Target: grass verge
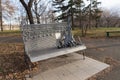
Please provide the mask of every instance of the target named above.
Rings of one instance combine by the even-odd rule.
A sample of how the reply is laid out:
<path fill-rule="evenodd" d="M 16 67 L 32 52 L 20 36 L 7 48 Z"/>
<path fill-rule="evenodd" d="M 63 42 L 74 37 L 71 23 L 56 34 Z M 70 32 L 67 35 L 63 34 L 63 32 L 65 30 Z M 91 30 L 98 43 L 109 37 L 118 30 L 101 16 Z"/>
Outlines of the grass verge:
<path fill-rule="evenodd" d="M 120 28 L 116 28 L 110 27 L 112 28 L 97 28 L 89 29 L 86 34 L 86 37 L 95 38 L 100 38 L 98 37 L 102 38 L 100 37 L 106 37 L 106 32 L 109 31 L 120 31 Z M 75 36 L 81 36 L 81 30 L 77 28 L 72 31 L 72 32 L 74 35 Z M 110 36 L 115 37 L 116 36 L 120 36 L 120 33 L 110 33 Z"/>
<path fill-rule="evenodd" d="M 12 30 L 8 30 L 6 31 L 0 32 L 0 36 L 4 37 L 5 35 L 5 37 L 10 36 L 21 36 L 21 34 L 20 30 L 10 31 Z"/>

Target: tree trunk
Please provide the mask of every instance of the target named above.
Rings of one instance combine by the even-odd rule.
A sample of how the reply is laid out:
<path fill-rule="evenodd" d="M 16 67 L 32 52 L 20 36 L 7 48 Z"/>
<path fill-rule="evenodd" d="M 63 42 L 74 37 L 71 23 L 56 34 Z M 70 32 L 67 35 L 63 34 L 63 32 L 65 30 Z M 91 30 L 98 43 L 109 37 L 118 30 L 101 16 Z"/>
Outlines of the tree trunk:
<path fill-rule="evenodd" d="M 40 19 L 38 13 L 38 9 L 37 4 L 38 6 L 37 0 L 35 0 L 34 4 L 35 8 L 35 12 L 34 10 L 36 17 L 38 25 L 39 23 L 40 25 Z"/>
<path fill-rule="evenodd" d="M 81 30 L 82 36 L 84 35 L 83 29 L 84 31 L 82 24 L 82 18 L 81 7 L 81 3 L 80 1 L 79 12 L 79 26 Z"/>
<path fill-rule="evenodd" d="M 32 9 L 28 7 L 28 9 L 26 10 L 28 17 L 30 24 L 34 24 L 33 16 L 31 10 Z"/>
<path fill-rule="evenodd" d="M 20 0 L 20 1 L 25 9 L 28 16 L 29 22 L 30 24 L 34 24 L 34 22 L 32 12 L 31 10 L 32 4 L 34 0 L 29 0 L 28 5 L 26 4 L 24 0 Z"/>
<path fill-rule="evenodd" d="M 89 23 L 88 28 L 91 29 L 91 15 L 92 17 L 91 12 L 91 7 L 92 3 L 91 0 L 90 0 L 90 4 L 89 11 Z"/>
<path fill-rule="evenodd" d="M 96 17 L 95 22 L 95 27 L 98 28 L 98 19 Z"/>
<path fill-rule="evenodd" d="M 1 30 L 2 32 L 3 30 L 2 19 L 2 7 L 1 3 L 2 5 L 1 0 L 0 1 L 0 24 L 1 28 L 0 26 Z"/>
<path fill-rule="evenodd" d="M 74 13 L 72 5 L 73 7 L 73 0 L 70 1 L 72 1 L 71 8 L 71 14 L 72 24 L 72 28 L 74 31 Z"/>

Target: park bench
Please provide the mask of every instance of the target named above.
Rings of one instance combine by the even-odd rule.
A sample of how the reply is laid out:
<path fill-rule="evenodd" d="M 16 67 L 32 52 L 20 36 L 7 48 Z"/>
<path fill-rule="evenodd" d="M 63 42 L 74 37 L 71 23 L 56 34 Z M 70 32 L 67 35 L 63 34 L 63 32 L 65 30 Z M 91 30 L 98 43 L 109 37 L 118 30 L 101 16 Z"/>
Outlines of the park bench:
<path fill-rule="evenodd" d="M 73 45 L 68 47 L 64 46 L 65 47 L 59 47 L 57 46 L 59 38 L 62 34 L 63 32 L 64 34 L 66 30 L 68 25 L 67 23 L 54 23 L 52 24 L 34 24 L 30 25 L 26 24 L 22 24 L 21 27 L 22 34 L 25 47 L 25 51 L 29 58 L 31 62 L 35 62 L 43 60 L 50 58 L 55 57 L 66 54 L 71 53 L 78 52 L 76 51 L 81 51 L 83 54 L 83 58 L 85 58 L 84 55 L 85 52 L 84 51 L 86 48 L 87 47 L 83 44 L 82 44 L 80 40 L 77 41 L 81 44 Z"/>
<path fill-rule="evenodd" d="M 106 37 L 110 37 L 110 33 L 120 33 L 120 31 L 106 31 Z"/>

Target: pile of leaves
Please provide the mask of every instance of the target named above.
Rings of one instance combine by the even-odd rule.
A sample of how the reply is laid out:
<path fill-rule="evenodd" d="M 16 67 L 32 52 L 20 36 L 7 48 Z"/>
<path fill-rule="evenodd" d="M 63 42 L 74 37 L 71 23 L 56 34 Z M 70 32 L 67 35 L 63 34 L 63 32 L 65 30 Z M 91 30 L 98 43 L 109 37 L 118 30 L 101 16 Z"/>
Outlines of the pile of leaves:
<path fill-rule="evenodd" d="M 6 79 L 4 80 L 11 79 L 15 79 L 19 80 L 20 79 L 24 79 L 26 75 L 30 75 L 33 71 L 37 71 L 37 63 L 31 63 L 30 61 L 26 63 L 24 58 L 24 54 L 22 53 L 14 53 L 12 54 L 6 54 L 0 55 L 0 73 L 1 79 Z M 31 71 L 30 69 L 29 65 L 30 67 L 31 65 Z"/>
<path fill-rule="evenodd" d="M 36 72 L 38 68 L 38 64 L 36 63 L 32 63 L 29 61 L 26 62 L 25 59 L 24 51 L 23 50 L 23 46 L 19 44 L 15 45 L 17 44 L 0 44 L 0 80 L 24 80 L 26 77 L 26 75 L 30 75 L 31 73 Z M 31 65 L 31 71 L 30 69 L 29 65 L 30 67 Z"/>
<path fill-rule="evenodd" d="M 110 65 L 112 67 L 110 68 L 115 68 L 116 66 L 120 66 L 120 62 L 119 61 L 114 59 L 111 57 L 105 57 L 104 62 Z"/>

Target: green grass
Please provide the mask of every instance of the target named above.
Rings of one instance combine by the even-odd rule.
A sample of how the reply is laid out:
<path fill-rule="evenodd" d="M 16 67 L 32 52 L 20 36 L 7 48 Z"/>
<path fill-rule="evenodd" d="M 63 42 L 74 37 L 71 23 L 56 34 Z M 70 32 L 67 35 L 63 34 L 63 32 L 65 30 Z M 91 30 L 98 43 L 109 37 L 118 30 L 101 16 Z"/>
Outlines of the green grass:
<path fill-rule="evenodd" d="M 9 30 L 5 30 L 7 31 L 0 32 L 0 36 L 20 36 L 21 34 L 20 30 L 14 30 L 16 31 Z"/>
<path fill-rule="evenodd" d="M 72 32 L 73 35 L 76 36 L 81 36 L 81 30 L 77 28 L 75 28 Z"/>
<path fill-rule="evenodd" d="M 106 37 L 106 32 L 109 31 L 120 31 L 120 28 L 116 28 L 112 27 L 110 28 L 94 28 L 87 31 L 87 33 L 86 37 Z M 72 31 L 75 36 L 81 36 L 81 30 L 77 28 L 76 29 Z M 120 33 L 111 33 L 110 36 L 120 36 Z"/>
<path fill-rule="evenodd" d="M 106 37 L 106 32 L 109 31 L 120 31 L 120 28 L 111 27 L 109 28 L 94 28 L 87 31 L 87 33 L 86 37 Z M 21 36 L 21 34 L 20 30 L 12 31 L 9 30 L 7 31 L 0 32 L 0 36 Z M 81 36 L 81 30 L 79 28 L 75 28 L 72 32 L 74 35 L 75 36 Z M 110 36 L 120 36 L 120 33 L 110 33 Z"/>

